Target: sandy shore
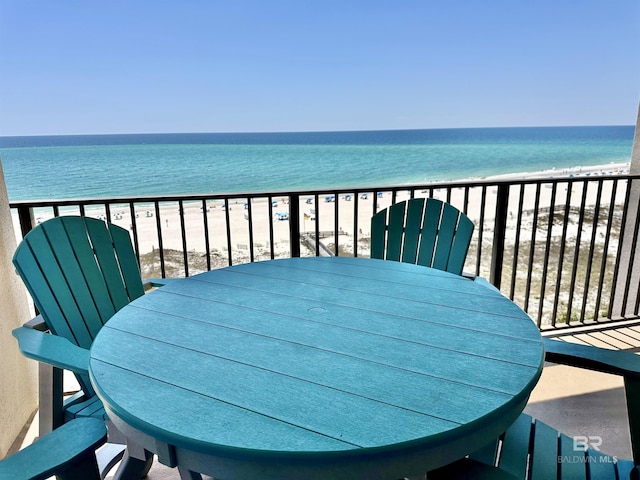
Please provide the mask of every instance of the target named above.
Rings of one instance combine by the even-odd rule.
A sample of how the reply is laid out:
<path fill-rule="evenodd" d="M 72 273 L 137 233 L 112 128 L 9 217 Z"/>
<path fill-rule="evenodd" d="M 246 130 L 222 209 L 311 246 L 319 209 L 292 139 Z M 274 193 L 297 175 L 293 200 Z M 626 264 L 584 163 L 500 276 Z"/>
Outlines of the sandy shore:
<path fill-rule="evenodd" d="M 264 198 L 251 200 L 251 225 L 246 199 L 230 199 L 228 212 L 221 201 L 209 202 L 205 213 L 200 202 L 183 202 L 183 223 L 177 202 L 161 204 L 158 217 L 153 205 L 135 204 L 135 216 L 133 220 L 128 205 L 111 205 L 111 222 L 132 230 L 135 220 L 140 252 L 145 253 L 160 248 L 159 231 L 163 240 L 163 248 L 183 250 L 181 231 L 184 227 L 187 251 L 206 252 L 206 240 L 204 228 L 205 215 L 208 225 L 209 248 L 225 258 L 230 244 L 234 257 L 234 263 L 248 257 L 250 238 L 253 237 L 254 253 L 258 258 L 268 258 L 271 243 L 269 224 L 273 225 L 273 247 L 276 255 L 287 255 L 289 250 L 289 220 L 278 218 L 289 214 L 289 206 L 286 199 L 279 199 L 272 205 Z M 372 193 L 366 200 L 343 195 L 337 198 L 339 242 L 345 249 L 352 251 L 354 242 L 359 240 L 358 253 L 366 257 L 371 217 L 373 213 Z M 577 167 L 569 169 L 502 175 L 486 179 L 510 180 L 552 178 L 580 179 L 628 173 L 629 164 L 612 164 L 593 167 Z M 320 195 L 317 206 L 314 200 L 301 199 L 300 211 L 302 232 L 315 232 L 317 221 L 320 232 L 332 232 L 336 230 L 335 213 L 336 202 L 328 202 Z M 482 188 L 469 189 L 467 208 L 469 216 L 477 225 L 483 217 L 486 225 L 491 225 L 495 204 L 494 189 L 487 192 L 486 203 L 482 209 Z M 537 192 L 535 186 L 528 186 L 522 194 L 523 210 L 533 207 L 536 195 L 540 195 L 540 207 L 550 206 L 552 189 L 543 187 Z M 577 207 L 581 205 L 583 194 L 581 185 L 574 184 L 570 193 L 567 187 L 557 189 L 555 205 L 570 204 Z M 515 222 L 521 194 L 519 188 L 513 188 L 509 201 L 510 221 Z M 450 202 L 462 210 L 465 204 L 464 189 L 458 188 L 451 192 Z M 594 205 L 597 199 L 597 187 L 594 182 L 585 194 L 586 205 Z M 387 207 L 392 201 L 391 193 L 385 191 L 378 199 L 378 209 Z M 104 218 L 106 213 L 102 207 L 87 207 L 85 215 Z M 601 198 L 611 200 L 611 182 L 605 183 Z M 399 191 L 396 202 L 409 198 L 409 191 Z M 52 216 L 52 212 L 37 212 L 40 222 Z M 434 197 L 446 200 L 446 192 L 434 191 Z M 324 244 L 333 244 L 335 236 L 323 239 Z M 428 196 L 427 190 L 416 192 L 416 196 Z M 358 211 L 357 220 L 354 211 L 357 202 Z M 17 230 L 17 218 L 14 214 L 14 221 Z M 78 214 L 77 209 L 67 213 Z M 227 230 L 231 239 L 227 243 Z M 269 216 L 270 209 L 273 221 Z"/>
<path fill-rule="evenodd" d="M 523 172 L 485 177 L 489 180 L 514 180 L 527 179 L 550 178 L 596 178 L 599 176 L 607 176 L 619 174 L 629 174 L 629 163 L 612 164 L 593 166 L 578 166 L 570 168 L 555 169 L 533 172 Z"/>

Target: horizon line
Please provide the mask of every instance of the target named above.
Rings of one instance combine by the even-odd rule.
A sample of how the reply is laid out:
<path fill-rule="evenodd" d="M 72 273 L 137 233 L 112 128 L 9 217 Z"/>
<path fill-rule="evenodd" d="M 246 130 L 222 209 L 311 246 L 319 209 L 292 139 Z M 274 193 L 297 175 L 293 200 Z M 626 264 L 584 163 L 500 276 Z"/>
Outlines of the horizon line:
<path fill-rule="evenodd" d="M 500 126 L 478 127 L 448 127 L 426 128 L 407 128 L 373 129 L 333 130 L 310 130 L 288 131 L 222 131 L 218 132 L 210 131 L 159 132 L 145 132 L 79 133 L 49 134 L 13 135 L 0 135 L 0 139 L 13 138 L 44 137 L 75 137 L 143 135 L 266 135 L 289 134 L 319 134 L 342 133 L 390 132 L 404 132 L 434 130 L 480 130 L 503 129 L 529 129 L 552 128 L 592 128 L 615 127 L 636 127 L 632 124 L 603 124 L 601 125 L 547 125 L 525 126 Z"/>

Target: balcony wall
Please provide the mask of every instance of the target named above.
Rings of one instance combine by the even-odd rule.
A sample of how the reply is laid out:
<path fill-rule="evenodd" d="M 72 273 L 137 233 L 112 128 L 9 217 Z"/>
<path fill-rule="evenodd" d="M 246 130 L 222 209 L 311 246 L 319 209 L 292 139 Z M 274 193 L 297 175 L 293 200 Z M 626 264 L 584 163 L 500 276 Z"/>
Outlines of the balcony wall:
<path fill-rule="evenodd" d="M 11 263 L 11 258 L 16 247 L 16 242 L 2 170 L 0 162 L 0 323 L 0 426 L 0 459 L 5 456 L 25 425 L 37 409 L 37 363 L 27 359 L 20 354 L 16 342 L 11 335 L 11 330 L 29 319 L 30 313 L 26 293 Z"/>
<path fill-rule="evenodd" d="M 635 181 L 633 186 L 630 190 L 630 197 L 628 203 L 629 207 L 627 213 L 627 227 L 623 235 L 621 252 L 620 253 L 620 269 L 616 281 L 615 290 L 620 293 L 612 300 L 612 307 L 614 312 L 628 308 L 628 298 L 625 298 L 622 294 L 627 285 L 636 285 L 640 284 L 640 255 L 636 255 L 638 229 L 640 229 L 640 182 Z M 640 106 L 639 106 L 630 163 L 630 174 L 636 176 L 640 175 Z"/>

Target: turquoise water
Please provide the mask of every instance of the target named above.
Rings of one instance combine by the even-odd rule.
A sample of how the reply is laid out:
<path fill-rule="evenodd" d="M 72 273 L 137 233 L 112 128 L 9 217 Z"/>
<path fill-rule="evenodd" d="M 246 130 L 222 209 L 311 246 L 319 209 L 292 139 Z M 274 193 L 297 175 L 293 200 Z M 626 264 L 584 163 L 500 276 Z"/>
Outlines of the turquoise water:
<path fill-rule="evenodd" d="M 18 200 L 213 193 L 324 188 L 383 186 L 459 179 L 500 174 L 630 162 L 634 126 L 613 127 L 564 127 L 465 129 L 297 133 L 106 135 L 39 137 L 0 137 L 0 152 L 10 200 Z"/>

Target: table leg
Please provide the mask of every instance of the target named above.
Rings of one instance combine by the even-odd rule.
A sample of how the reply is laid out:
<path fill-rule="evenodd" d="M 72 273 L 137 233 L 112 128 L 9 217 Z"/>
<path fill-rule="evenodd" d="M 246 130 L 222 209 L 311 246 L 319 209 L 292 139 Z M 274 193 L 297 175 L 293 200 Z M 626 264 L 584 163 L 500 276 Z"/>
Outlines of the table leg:
<path fill-rule="evenodd" d="M 131 442 L 127 442 L 127 446 L 121 462 L 114 476 L 114 480 L 119 480 L 140 479 L 145 478 L 152 465 L 154 457 L 152 453 L 146 450 L 140 446 Z"/>
<path fill-rule="evenodd" d="M 62 370 L 39 361 L 39 435 L 43 436 L 60 426 L 64 423 L 63 400 L 63 372 Z"/>
<path fill-rule="evenodd" d="M 183 480 L 202 480 L 202 477 L 200 473 L 193 472 L 183 467 L 177 466 L 180 475 L 180 479 Z"/>

